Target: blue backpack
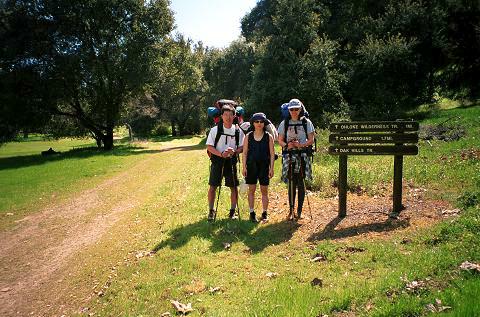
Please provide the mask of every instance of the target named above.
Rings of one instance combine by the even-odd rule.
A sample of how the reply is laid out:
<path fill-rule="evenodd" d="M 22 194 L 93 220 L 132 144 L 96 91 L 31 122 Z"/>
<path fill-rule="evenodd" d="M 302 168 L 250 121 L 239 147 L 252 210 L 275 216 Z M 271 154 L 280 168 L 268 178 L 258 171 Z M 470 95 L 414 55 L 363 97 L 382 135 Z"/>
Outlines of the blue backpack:
<path fill-rule="evenodd" d="M 282 121 L 286 119 L 286 118 L 290 118 L 290 116 L 288 108 L 289 103 L 283 103 L 280 107 Z M 305 108 L 303 104 L 302 105 L 302 109 L 300 113 L 300 117 L 310 118 L 309 117 L 309 115 Z"/>
<path fill-rule="evenodd" d="M 290 114 L 288 108 L 289 103 L 283 103 L 280 107 L 282 121 L 284 121 L 285 140 L 287 140 L 287 132 L 290 125 L 289 124 L 289 120 L 291 119 Z M 302 103 L 302 108 L 300 112 L 300 116 L 299 117 L 302 123 L 293 125 L 296 131 L 297 126 L 303 126 L 303 128 L 306 134 L 307 128 L 307 119 L 309 116 L 308 112 L 306 110 L 304 105 Z M 317 147 L 316 143 L 316 139 L 314 136 L 314 145 L 310 145 L 306 150 L 308 156 L 312 157 Z M 282 151 L 282 153 L 286 153 L 286 151 Z"/>

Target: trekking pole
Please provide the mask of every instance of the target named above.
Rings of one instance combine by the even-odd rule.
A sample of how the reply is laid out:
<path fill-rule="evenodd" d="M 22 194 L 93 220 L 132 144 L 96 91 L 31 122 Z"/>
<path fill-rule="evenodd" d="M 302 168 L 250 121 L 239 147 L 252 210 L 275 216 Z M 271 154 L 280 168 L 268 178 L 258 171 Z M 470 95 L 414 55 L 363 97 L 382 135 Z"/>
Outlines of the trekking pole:
<path fill-rule="evenodd" d="M 308 208 L 309 206 L 310 219 L 313 220 L 312 212 L 311 209 L 308 195 L 305 182 L 305 178 L 306 176 L 304 172 L 302 163 L 300 161 L 301 175 L 305 192 L 305 194 L 307 198 Z"/>
<path fill-rule="evenodd" d="M 222 158 L 223 163 L 222 164 L 221 174 L 219 187 L 218 190 L 217 200 L 214 215 L 214 220 L 215 222 L 216 218 L 218 207 L 219 200 L 221 191 L 223 176 L 224 171 L 225 159 Z"/>
<path fill-rule="evenodd" d="M 233 161 L 233 157 L 230 158 L 231 162 L 232 174 L 234 185 L 235 190 L 236 188 L 236 209 L 238 217 L 239 221 L 240 220 L 240 216 L 239 199 L 239 195 L 237 185 L 236 183 L 237 175 L 236 169 L 234 168 Z M 237 155 L 237 164 L 239 161 L 239 159 Z"/>
<path fill-rule="evenodd" d="M 290 151 L 289 156 L 289 188 L 288 192 L 289 200 L 289 209 L 290 207 L 289 214 L 289 218 L 291 217 L 295 218 L 294 209 L 295 209 L 294 192 L 293 192 L 295 189 L 293 183 L 292 161 L 292 156 Z"/>

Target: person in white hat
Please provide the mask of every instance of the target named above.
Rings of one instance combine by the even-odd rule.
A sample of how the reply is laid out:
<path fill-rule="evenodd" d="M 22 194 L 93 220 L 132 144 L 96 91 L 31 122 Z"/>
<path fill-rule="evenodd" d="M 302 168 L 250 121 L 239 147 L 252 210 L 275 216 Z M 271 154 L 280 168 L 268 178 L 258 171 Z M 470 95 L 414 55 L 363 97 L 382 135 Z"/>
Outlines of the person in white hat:
<path fill-rule="evenodd" d="M 305 197 L 305 178 L 311 180 L 311 163 L 307 154 L 314 142 L 314 127 L 311 121 L 303 115 L 304 111 L 304 107 L 301 101 L 297 99 L 291 99 L 288 105 L 289 117 L 280 123 L 278 130 L 279 135 L 278 142 L 283 149 L 282 180 L 288 184 L 289 208 L 290 206 L 288 218 L 291 220 L 301 218 L 304 199 Z M 298 201 L 296 218 L 294 212 L 295 202 L 295 197 L 298 190 Z"/>

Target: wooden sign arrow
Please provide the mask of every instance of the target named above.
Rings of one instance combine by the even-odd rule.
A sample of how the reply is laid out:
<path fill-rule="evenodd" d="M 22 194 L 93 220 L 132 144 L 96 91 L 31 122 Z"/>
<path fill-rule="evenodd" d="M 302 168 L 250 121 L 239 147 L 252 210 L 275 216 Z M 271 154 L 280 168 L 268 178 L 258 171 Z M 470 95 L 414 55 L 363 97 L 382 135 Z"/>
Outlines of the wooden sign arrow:
<path fill-rule="evenodd" d="M 329 153 L 333 155 L 418 155 L 418 147 L 415 145 L 407 145 L 397 146 L 393 145 L 389 146 L 377 145 L 361 145 L 357 146 L 343 145 L 336 146 L 329 146 Z"/>
<path fill-rule="evenodd" d="M 387 131 L 418 131 L 419 127 L 419 123 L 414 121 L 359 121 L 357 122 L 345 122 L 331 123 L 329 128 L 331 132 L 364 132 Z"/>
<path fill-rule="evenodd" d="M 331 134 L 329 137 L 329 143 L 350 144 L 355 144 L 378 143 L 418 143 L 418 133 L 402 134 L 388 134 L 384 133 L 382 134 Z"/>

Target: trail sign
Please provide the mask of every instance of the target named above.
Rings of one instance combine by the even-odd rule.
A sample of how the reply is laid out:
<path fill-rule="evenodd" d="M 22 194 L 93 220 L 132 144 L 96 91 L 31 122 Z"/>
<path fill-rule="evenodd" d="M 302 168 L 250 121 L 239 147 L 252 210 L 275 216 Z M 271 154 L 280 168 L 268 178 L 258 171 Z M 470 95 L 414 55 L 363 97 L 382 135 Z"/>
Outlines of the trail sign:
<path fill-rule="evenodd" d="M 358 146 L 342 145 L 337 146 L 329 146 L 329 153 L 333 155 L 390 155 L 418 155 L 418 148 L 416 145 L 384 146 L 366 145 Z"/>
<path fill-rule="evenodd" d="M 343 134 L 338 133 L 336 134 L 331 134 L 329 137 L 329 143 L 338 143 L 342 144 L 353 143 L 402 143 L 418 143 L 418 134 L 414 133 L 402 134 L 387 133 L 371 134 L 357 134 L 353 133 Z"/>
<path fill-rule="evenodd" d="M 365 121 L 363 122 L 347 122 L 331 123 L 329 141 L 333 145 L 329 147 L 329 154 L 339 156 L 339 217 L 346 217 L 347 167 L 347 159 L 349 155 L 394 155 L 394 160 L 393 207 L 393 213 L 398 214 L 402 208 L 402 189 L 403 155 L 418 155 L 418 135 L 416 132 L 419 128 L 418 122 L 410 121 Z"/>
<path fill-rule="evenodd" d="M 388 131 L 392 131 L 396 132 L 403 131 L 407 132 L 410 131 L 418 131 L 419 127 L 418 122 L 410 121 L 365 121 L 361 122 L 350 122 L 330 123 L 330 132 L 371 132 Z"/>

